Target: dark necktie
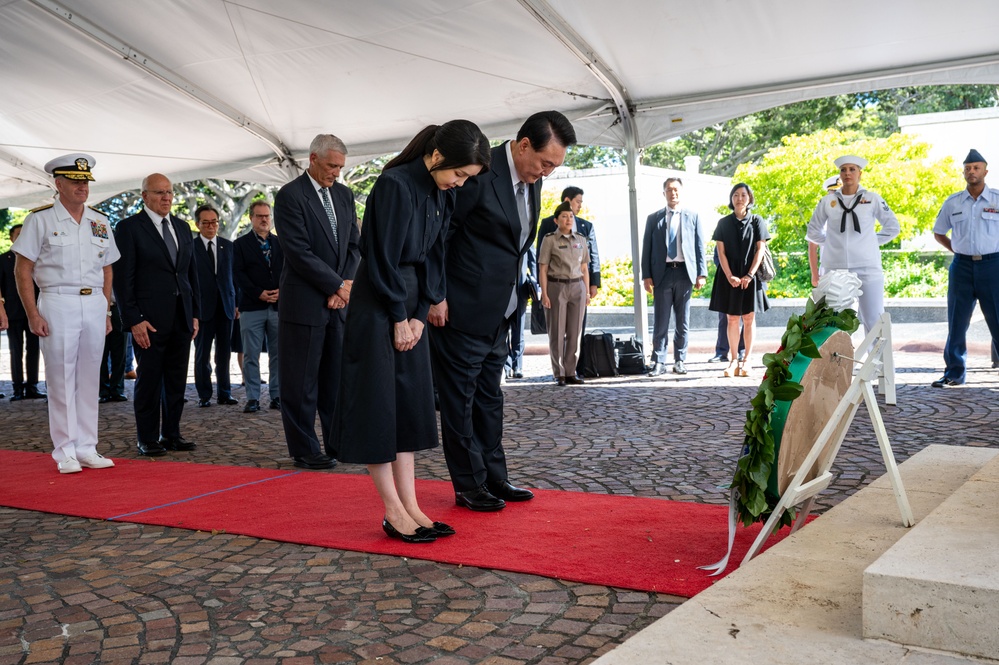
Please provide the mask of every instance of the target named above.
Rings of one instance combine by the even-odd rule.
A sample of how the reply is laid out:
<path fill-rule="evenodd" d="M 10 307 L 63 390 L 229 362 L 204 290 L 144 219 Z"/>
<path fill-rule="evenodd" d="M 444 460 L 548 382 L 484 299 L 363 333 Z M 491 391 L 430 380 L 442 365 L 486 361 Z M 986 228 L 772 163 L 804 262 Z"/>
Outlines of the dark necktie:
<path fill-rule="evenodd" d="M 338 242 L 338 232 L 336 216 L 331 201 L 328 188 L 320 188 L 321 194 L 322 202 L 327 214 L 332 232 L 334 241 Z"/>
<path fill-rule="evenodd" d="M 215 260 L 215 256 L 213 248 L 213 242 L 211 239 L 208 243 L 207 247 L 210 264 L 212 268 L 213 274 L 217 274 L 217 270 Z"/>
<path fill-rule="evenodd" d="M 677 246 L 676 242 L 677 232 L 676 225 L 672 223 L 676 217 L 676 213 L 671 210 L 668 214 L 668 221 L 667 225 L 668 235 L 667 250 L 669 259 L 675 259 L 677 255 Z"/>
<path fill-rule="evenodd" d="M 518 212 L 522 228 L 527 227 L 529 217 L 527 199 L 525 183 L 519 182 L 517 186 L 516 195 L 517 200 Z"/>
<path fill-rule="evenodd" d="M 161 221 L 163 238 L 166 245 L 171 262 L 176 266 L 178 250 L 177 246 L 169 227 L 169 217 L 164 217 Z"/>
<path fill-rule="evenodd" d="M 841 207 L 843 208 L 843 212 L 841 220 L 841 233 L 846 232 L 847 214 L 852 215 L 854 229 L 857 233 L 861 233 L 858 217 L 855 211 L 856 208 L 863 199 L 864 190 L 860 190 L 857 194 L 853 206 L 848 208 L 845 204 L 841 196 L 837 193 L 837 198 Z"/>

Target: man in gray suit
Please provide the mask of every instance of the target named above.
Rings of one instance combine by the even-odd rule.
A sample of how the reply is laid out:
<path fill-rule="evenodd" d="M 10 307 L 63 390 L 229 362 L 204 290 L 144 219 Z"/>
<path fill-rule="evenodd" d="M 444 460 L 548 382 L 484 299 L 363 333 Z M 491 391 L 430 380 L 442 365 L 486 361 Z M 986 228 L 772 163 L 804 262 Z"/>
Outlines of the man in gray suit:
<path fill-rule="evenodd" d="M 652 361 L 649 376 L 658 376 L 665 373 L 667 337 L 672 312 L 676 316 L 674 342 L 674 374 L 686 374 L 684 363 L 687 354 L 690 301 L 693 288 L 701 289 L 706 282 L 705 240 L 697 213 L 680 208 L 682 181 L 677 177 L 670 177 L 664 183 L 664 194 L 668 206 L 648 216 L 644 236 L 641 264 L 644 289 L 654 296 L 654 323 Z"/>
<path fill-rule="evenodd" d="M 311 142 L 308 171 L 281 188 L 275 199 L 274 220 L 284 257 L 278 304 L 278 334 L 281 413 L 289 452 L 297 467 L 311 469 L 331 469 L 336 463 L 336 445 L 332 438 L 332 422 L 339 384 L 345 314 L 354 275 L 360 260 L 359 231 L 353 193 L 337 180 L 346 160 L 347 147 L 334 135 L 320 134 Z M 315 431 L 315 419 L 318 412 L 323 434 L 322 448 Z"/>

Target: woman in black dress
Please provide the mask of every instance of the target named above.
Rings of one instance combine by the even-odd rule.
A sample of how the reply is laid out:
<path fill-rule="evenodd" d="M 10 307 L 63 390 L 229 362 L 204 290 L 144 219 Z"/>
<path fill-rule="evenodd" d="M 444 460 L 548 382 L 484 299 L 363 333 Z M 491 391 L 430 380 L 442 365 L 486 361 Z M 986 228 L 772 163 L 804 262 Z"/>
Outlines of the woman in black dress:
<path fill-rule="evenodd" d="M 366 464 L 386 508 L 382 526 L 387 535 L 409 542 L 428 542 L 454 533 L 450 526 L 430 520 L 419 507 L 415 491 L 415 451 L 437 447 L 438 438 L 427 336 L 423 334 L 430 305 L 444 299 L 444 243 L 457 188 L 469 178 L 488 169 L 490 154 L 487 139 L 473 122 L 455 119 L 443 125 L 426 127 L 385 167 L 367 199 L 360 241 L 361 260 L 352 289 L 346 321 L 339 397 L 335 415 L 339 458 L 341 462 Z"/>
<path fill-rule="evenodd" d="M 769 306 L 766 295 L 765 284 L 756 274 L 763 257 L 763 248 L 770 237 L 765 220 L 749 211 L 754 201 L 753 193 L 747 184 L 739 183 L 734 186 L 730 193 L 729 207 L 734 212 L 719 221 L 713 237 L 716 242 L 720 266 L 715 275 L 710 302 L 710 310 L 727 314 L 727 330 L 730 349 L 738 348 L 740 333 L 740 319 L 743 326 L 742 334 L 745 345 L 744 359 L 737 364 L 734 352 L 724 376 L 750 376 L 747 368 L 752 350 L 755 327 L 755 313 L 767 310 Z"/>

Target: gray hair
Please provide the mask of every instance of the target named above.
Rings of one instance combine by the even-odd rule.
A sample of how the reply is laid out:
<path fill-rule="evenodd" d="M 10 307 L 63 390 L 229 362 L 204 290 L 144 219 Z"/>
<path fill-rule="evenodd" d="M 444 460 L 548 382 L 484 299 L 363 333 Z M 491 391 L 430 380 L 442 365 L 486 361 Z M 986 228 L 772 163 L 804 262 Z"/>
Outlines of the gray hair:
<path fill-rule="evenodd" d="M 309 148 L 310 154 L 323 155 L 330 151 L 338 152 L 344 155 L 348 154 L 347 148 L 341 139 L 331 134 L 318 134 L 312 141 Z"/>

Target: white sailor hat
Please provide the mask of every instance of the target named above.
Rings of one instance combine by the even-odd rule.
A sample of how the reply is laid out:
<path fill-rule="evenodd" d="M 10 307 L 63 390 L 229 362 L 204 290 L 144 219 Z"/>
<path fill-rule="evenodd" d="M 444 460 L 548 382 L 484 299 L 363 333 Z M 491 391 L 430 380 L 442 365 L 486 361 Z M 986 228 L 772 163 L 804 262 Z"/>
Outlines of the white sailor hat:
<path fill-rule="evenodd" d="M 96 161 L 92 156 L 82 153 L 73 153 L 54 158 L 44 165 L 44 170 L 54 177 L 62 176 L 72 180 L 80 180 L 95 181 L 90 169 L 96 165 Z"/>
<path fill-rule="evenodd" d="M 845 155 L 836 159 L 834 162 L 837 168 L 841 168 L 846 164 L 852 164 L 857 166 L 861 169 L 865 168 L 869 161 L 856 155 Z"/>
<path fill-rule="evenodd" d="M 825 180 L 823 184 L 823 188 L 827 190 L 831 188 L 838 188 L 840 185 L 840 180 L 838 174 L 837 176 L 833 176 Z"/>

